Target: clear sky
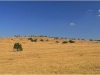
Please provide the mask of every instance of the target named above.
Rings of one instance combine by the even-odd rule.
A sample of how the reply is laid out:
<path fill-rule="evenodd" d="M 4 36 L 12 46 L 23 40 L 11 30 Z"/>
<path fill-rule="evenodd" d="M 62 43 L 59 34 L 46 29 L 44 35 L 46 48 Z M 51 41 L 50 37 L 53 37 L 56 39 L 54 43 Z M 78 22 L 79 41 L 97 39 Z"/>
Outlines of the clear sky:
<path fill-rule="evenodd" d="M 69 38 L 92 39 L 100 39 L 100 1 L 12 1 L 14 2 L 10 1 L 0 1 L 0 37 L 7 37 L 17 35 L 22 35 L 20 36 L 29 35 L 41 35 L 63 37 Z"/>

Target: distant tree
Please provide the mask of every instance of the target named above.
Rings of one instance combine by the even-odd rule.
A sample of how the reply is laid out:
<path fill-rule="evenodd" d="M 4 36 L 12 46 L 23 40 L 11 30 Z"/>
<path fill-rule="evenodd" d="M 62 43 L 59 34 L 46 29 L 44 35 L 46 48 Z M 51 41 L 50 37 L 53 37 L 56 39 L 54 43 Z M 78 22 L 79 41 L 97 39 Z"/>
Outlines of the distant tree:
<path fill-rule="evenodd" d="M 41 43 L 43 40 L 44 39 L 40 39 Z"/>
<path fill-rule="evenodd" d="M 29 37 L 34 37 L 32 35 Z"/>
<path fill-rule="evenodd" d="M 79 37 L 78 40 L 80 40 Z"/>
<path fill-rule="evenodd" d="M 84 40 L 86 39 L 81 39 Z"/>
<path fill-rule="evenodd" d="M 18 37 L 16 34 L 15 37 Z"/>
<path fill-rule="evenodd" d="M 89 41 L 94 41 L 91 39 L 89 39 Z"/>
<path fill-rule="evenodd" d="M 50 41 L 48 39 L 45 41 Z"/>
<path fill-rule="evenodd" d="M 37 42 L 37 39 L 34 39 L 33 42 Z"/>
<path fill-rule="evenodd" d="M 33 39 L 31 38 L 29 38 L 27 39 L 33 41 Z"/>
<path fill-rule="evenodd" d="M 56 43 L 59 43 L 59 41 L 56 41 Z"/>
<path fill-rule="evenodd" d="M 28 38 L 28 40 L 30 40 L 32 42 L 37 42 L 37 39 Z"/>
<path fill-rule="evenodd" d="M 73 40 L 69 40 L 70 43 L 74 43 L 74 41 Z"/>
<path fill-rule="evenodd" d="M 48 36 L 43 36 L 46 37 Z"/>
<path fill-rule="evenodd" d="M 72 40 L 77 40 L 74 38 L 72 38 Z"/>
<path fill-rule="evenodd" d="M 67 39 L 66 37 L 65 39 Z"/>
<path fill-rule="evenodd" d="M 54 40 L 59 39 L 59 37 L 54 37 Z"/>
<path fill-rule="evenodd" d="M 62 36 L 61 39 L 64 39 Z"/>
<path fill-rule="evenodd" d="M 40 35 L 40 37 L 43 37 L 43 35 Z"/>
<path fill-rule="evenodd" d="M 64 44 L 69 43 L 67 41 L 63 41 L 62 44 Z"/>

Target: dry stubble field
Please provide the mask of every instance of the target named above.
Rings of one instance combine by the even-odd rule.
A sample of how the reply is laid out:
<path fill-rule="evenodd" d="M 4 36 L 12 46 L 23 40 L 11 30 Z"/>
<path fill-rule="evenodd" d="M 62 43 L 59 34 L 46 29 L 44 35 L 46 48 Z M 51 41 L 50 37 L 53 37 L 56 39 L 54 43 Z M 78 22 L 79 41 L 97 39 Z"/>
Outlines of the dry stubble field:
<path fill-rule="evenodd" d="M 73 44 L 67 43 L 69 44 L 61 44 L 61 42 L 59 43 L 55 43 L 51 38 L 51 41 L 45 42 L 31 42 L 25 38 L 0 38 L 0 74 L 100 74 L 100 43 L 94 43 L 86 41 L 81 42 L 77 42 Z M 13 46 L 15 42 L 18 42 L 22 44 L 23 50 L 24 51 L 17 51 L 19 52 L 13 51 Z"/>

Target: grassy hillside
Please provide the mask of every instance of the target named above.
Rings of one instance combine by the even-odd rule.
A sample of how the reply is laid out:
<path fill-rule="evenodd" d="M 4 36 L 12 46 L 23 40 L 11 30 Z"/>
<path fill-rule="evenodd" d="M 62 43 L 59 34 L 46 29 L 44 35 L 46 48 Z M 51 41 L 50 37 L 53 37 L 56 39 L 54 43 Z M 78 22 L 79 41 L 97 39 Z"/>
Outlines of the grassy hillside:
<path fill-rule="evenodd" d="M 69 42 L 66 44 L 62 44 L 63 41 L 68 41 L 68 39 L 57 39 L 45 37 L 32 37 L 33 39 L 37 39 L 37 42 L 32 42 L 29 40 L 27 39 L 30 37 L 11 37 L 9 38 L 0 38 L 0 74 L 35 74 L 100 74 L 100 43 L 93 43 L 93 41 L 75 40 L 74 39 L 75 43 L 69 43 Z M 17 42 L 22 43 L 23 51 L 13 51 L 13 44 Z M 43 39 L 43 41 L 42 42 L 39 40 Z M 59 41 L 59 43 L 56 43 L 56 41 Z M 48 38 L 48 42 L 47 40 Z"/>

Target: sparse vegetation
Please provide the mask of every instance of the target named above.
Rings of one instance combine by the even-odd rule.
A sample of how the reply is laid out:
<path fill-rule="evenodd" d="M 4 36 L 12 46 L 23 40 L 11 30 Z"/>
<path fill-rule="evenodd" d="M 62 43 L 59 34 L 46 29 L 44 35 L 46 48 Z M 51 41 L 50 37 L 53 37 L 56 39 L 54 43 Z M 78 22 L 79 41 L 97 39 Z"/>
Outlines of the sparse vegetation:
<path fill-rule="evenodd" d="M 85 39 L 81 39 L 84 40 L 85 42 Z"/>
<path fill-rule="evenodd" d="M 40 39 L 41 43 L 43 40 L 44 39 Z"/>
<path fill-rule="evenodd" d="M 10 74 L 10 73 L 14 74 L 18 73 L 19 74 L 30 74 L 28 73 L 37 74 L 44 74 L 42 73 L 49 74 L 69 74 L 73 73 L 82 74 L 100 74 L 100 60 L 99 62 L 100 56 L 100 47 L 99 38 L 98 40 L 94 40 L 94 42 L 96 41 L 99 43 L 94 43 L 88 40 L 87 41 L 77 40 L 72 40 L 75 41 L 75 44 L 70 44 L 69 41 L 69 39 L 60 39 L 54 40 L 54 38 L 38 37 L 22 37 L 22 41 L 21 38 L 9 37 L 11 38 L 0 38 L 1 45 L 0 46 L 0 53 L 1 59 L 0 63 L 1 68 L 0 72 L 2 75 L 5 71 L 6 74 Z M 24 48 L 24 52 L 22 49 L 22 53 L 18 48 L 18 51 L 17 50 L 17 48 L 14 48 L 17 52 L 12 51 L 14 50 L 12 50 L 14 46 L 16 42 L 20 42 L 18 43 L 23 45 L 20 46 Z M 43 41 L 49 40 L 49 42 L 44 43 L 40 43 L 40 38 L 41 39 L 45 40 Z M 37 39 L 39 40 L 37 43 L 30 42 L 31 38 L 32 40 Z M 68 44 L 65 44 L 65 40 L 66 42 L 67 40 Z M 8 66 L 9 68 L 9 69 L 7 68 Z M 63 42 L 64 44 L 61 43 Z M 29 38 L 29 42 L 28 40 Z M 67 56 L 67 60 L 66 58 Z M 13 62 L 13 66 L 12 64 Z M 12 39 L 14 40 L 11 40 Z M 96 59 L 93 59 L 94 58 Z"/>
<path fill-rule="evenodd" d="M 20 35 L 16 35 L 13 37 L 20 37 Z"/>
<path fill-rule="evenodd" d="M 56 41 L 56 43 L 59 43 L 59 41 Z"/>
<path fill-rule="evenodd" d="M 91 39 L 89 39 L 89 41 L 94 41 Z"/>
<path fill-rule="evenodd" d="M 27 39 L 33 42 L 33 39 L 31 38 L 29 38 Z"/>
<path fill-rule="evenodd" d="M 59 37 L 54 37 L 54 40 L 59 39 Z"/>
<path fill-rule="evenodd" d="M 64 39 L 62 36 L 61 39 Z"/>
<path fill-rule="evenodd" d="M 32 42 L 37 42 L 37 39 L 28 38 L 28 40 L 30 40 Z"/>
<path fill-rule="evenodd" d="M 37 42 L 37 39 L 35 39 L 31 42 Z"/>
<path fill-rule="evenodd" d="M 67 39 L 66 37 L 65 39 Z"/>
<path fill-rule="evenodd" d="M 78 40 L 80 40 L 79 37 Z"/>
<path fill-rule="evenodd" d="M 63 41 L 62 44 L 64 44 L 69 43 L 67 41 Z"/>
<path fill-rule="evenodd" d="M 48 39 L 45 41 L 50 41 Z"/>
<path fill-rule="evenodd" d="M 69 41 L 70 43 L 74 43 L 76 41 L 70 40 Z"/>

